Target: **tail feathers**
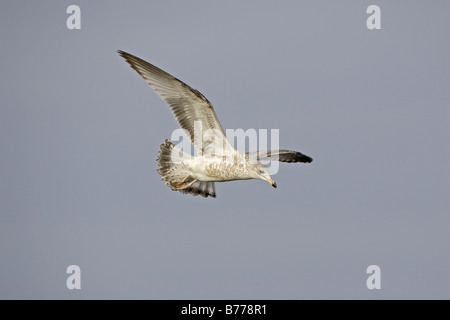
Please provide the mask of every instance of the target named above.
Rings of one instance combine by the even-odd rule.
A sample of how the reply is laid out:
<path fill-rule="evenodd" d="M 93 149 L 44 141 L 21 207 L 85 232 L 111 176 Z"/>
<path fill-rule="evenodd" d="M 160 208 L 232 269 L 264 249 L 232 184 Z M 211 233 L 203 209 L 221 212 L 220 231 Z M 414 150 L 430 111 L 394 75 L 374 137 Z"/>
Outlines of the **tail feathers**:
<path fill-rule="evenodd" d="M 214 198 L 216 197 L 215 187 L 214 182 L 197 181 L 190 183 L 193 179 L 190 175 L 191 173 L 187 167 L 185 161 L 190 161 L 192 156 L 178 148 L 170 141 L 166 139 L 164 143 L 160 147 L 157 160 L 159 167 L 157 171 L 161 176 L 166 185 L 170 187 L 172 190 L 179 191 L 184 194 L 189 193 L 196 196 L 201 194 L 204 198 L 210 196 Z M 187 187 L 181 187 L 184 183 L 185 183 Z"/>
<path fill-rule="evenodd" d="M 171 169 L 177 165 L 182 163 L 182 162 L 191 158 L 191 155 L 186 153 L 180 149 L 175 146 L 172 142 L 166 139 L 164 143 L 160 147 L 160 152 L 158 152 L 158 157 L 157 161 L 160 168 L 158 171 L 162 176 L 164 175 Z"/>
<path fill-rule="evenodd" d="M 178 191 L 185 194 L 189 193 L 195 196 L 200 195 L 206 198 L 206 197 L 211 196 L 212 198 L 216 198 L 215 184 L 216 183 L 212 182 L 197 181 L 187 188 Z"/>

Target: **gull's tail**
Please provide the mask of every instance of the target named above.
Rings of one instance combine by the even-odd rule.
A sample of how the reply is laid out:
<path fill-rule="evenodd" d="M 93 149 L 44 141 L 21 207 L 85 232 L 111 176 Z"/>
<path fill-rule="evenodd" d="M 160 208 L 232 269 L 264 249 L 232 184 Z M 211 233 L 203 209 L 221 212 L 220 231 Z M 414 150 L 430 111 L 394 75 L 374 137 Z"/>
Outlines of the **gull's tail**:
<path fill-rule="evenodd" d="M 177 147 L 170 141 L 166 139 L 164 143 L 160 147 L 157 160 L 159 167 L 157 171 L 161 176 L 165 184 L 175 191 L 179 191 L 184 194 L 189 193 L 193 195 L 201 195 L 204 197 L 210 196 L 214 198 L 216 197 L 215 187 L 214 182 L 207 182 L 195 180 L 191 177 L 191 172 L 187 164 L 191 161 L 192 157 L 191 155 L 186 153 Z"/>

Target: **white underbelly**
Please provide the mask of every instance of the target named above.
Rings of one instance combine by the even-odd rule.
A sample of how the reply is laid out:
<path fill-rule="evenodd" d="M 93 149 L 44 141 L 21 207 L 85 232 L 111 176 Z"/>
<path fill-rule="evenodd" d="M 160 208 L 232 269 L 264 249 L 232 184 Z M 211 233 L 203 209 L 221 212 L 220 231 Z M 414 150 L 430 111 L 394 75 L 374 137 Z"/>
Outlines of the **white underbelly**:
<path fill-rule="evenodd" d="M 250 179 L 246 166 L 242 163 L 238 163 L 215 161 L 210 161 L 208 162 L 204 161 L 202 162 L 197 162 L 191 163 L 191 167 L 192 175 L 194 179 L 207 182 L 212 181 L 226 181 L 246 179 Z"/>

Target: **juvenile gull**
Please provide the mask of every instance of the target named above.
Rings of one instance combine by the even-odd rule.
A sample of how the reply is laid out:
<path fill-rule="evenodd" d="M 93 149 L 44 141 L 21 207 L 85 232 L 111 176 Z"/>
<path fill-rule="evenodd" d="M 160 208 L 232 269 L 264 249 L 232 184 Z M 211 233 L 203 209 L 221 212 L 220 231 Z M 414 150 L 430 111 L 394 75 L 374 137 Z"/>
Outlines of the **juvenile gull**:
<path fill-rule="evenodd" d="M 150 86 L 169 106 L 181 128 L 185 131 L 195 148 L 198 155 L 194 156 L 184 152 L 167 139 L 160 147 L 159 156 L 157 160 L 159 167 L 158 172 L 167 186 L 176 191 L 198 195 L 216 197 L 215 182 L 254 179 L 267 180 L 274 188 L 278 187 L 269 174 L 267 167 L 259 161 L 263 160 L 311 163 L 312 158 L 299 152 L 286 150 L 276 150 L 242 153 L 236 150 L 228 140 L 222 128 L 211 103 L 199 92 L 166 72 L 139 58 L 123 51 L 117 51 L 144 79 Z"/>

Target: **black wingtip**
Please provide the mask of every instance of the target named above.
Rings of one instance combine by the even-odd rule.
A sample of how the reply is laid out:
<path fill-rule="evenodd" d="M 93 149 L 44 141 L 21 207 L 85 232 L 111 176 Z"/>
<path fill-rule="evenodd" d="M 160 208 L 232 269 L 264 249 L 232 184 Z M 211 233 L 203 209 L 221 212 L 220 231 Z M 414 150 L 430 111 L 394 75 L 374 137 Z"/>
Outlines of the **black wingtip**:
<path fill-rule="evenodd" d="M 304 155 L 303 156 L 304 162 L 307 163 L 311 163 L 313 160 L 311 157 Z"/>
<path fill-rule="evenodd" d="M 296 160 L 297 160 L 296 162 L 310 163 L 314 160 L 312 158 L 299 152 L 297 152 L 296 155 Z"/>

